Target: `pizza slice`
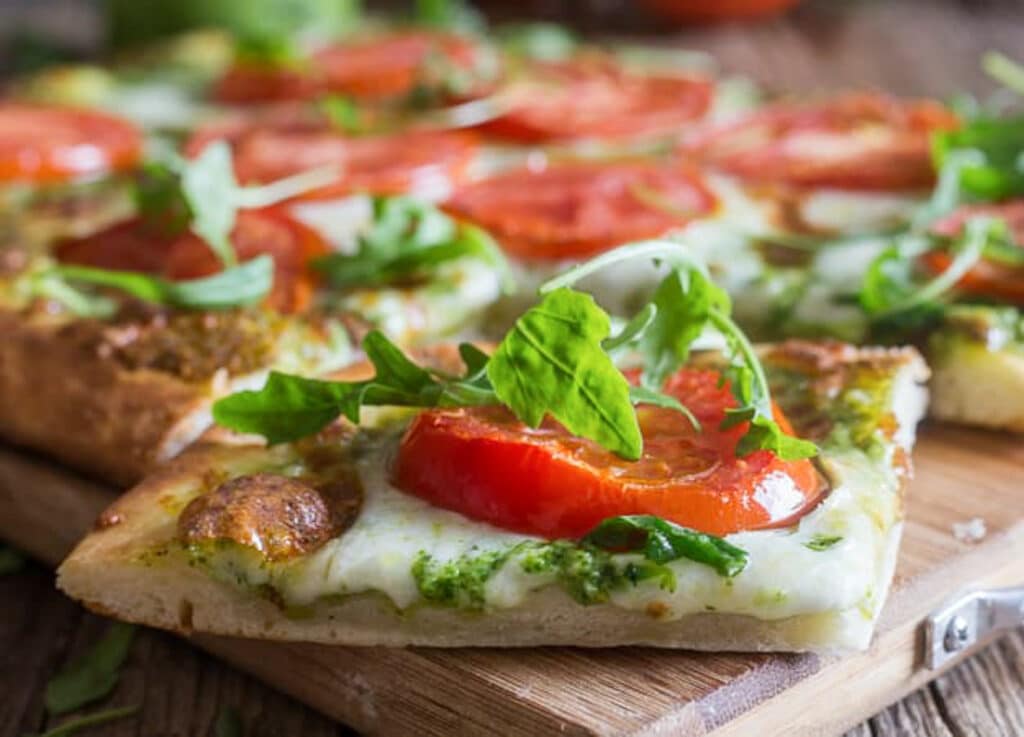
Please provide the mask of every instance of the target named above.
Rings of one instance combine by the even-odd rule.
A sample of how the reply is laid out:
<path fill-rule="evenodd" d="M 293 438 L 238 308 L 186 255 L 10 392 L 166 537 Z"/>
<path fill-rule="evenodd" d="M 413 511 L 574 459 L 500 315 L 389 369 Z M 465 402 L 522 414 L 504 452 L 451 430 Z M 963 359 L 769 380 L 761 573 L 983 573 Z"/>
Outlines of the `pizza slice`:
<path fill-rule="evenodd" d="M 700 267 L 675 260 L 655 299 L 612 336 L 608 316 L 586 295 L 571 288 L 580 271 L 547 285 L 542 303 L 525 313 L 490 355 L 470 345 L 461 346 L 462 373 L 421 369 L 377 332 L 363 342 L 374 371 L 366 380 L 335 383 L 274 374 L 262 390 L 227 397 L 214 407 L 220 424 L 270 439 L 272 447 L 207 444 L 194 447 L 116 502 L 60 568 L 59 587 L 96 611 L 172 630 L 354 645 L 492 646 L 633 644 L 715 650 L 832 650 L 866 648 L 890 582 L 897 551 L 916 422 L 924 410 L 926 368 L 913 349 L 858 349 L 838 344 L 787 343 L 755 350 L 730 319 L 728 299 Z M 675 259 L 674 244 L 641 244 L 617 256 Z M 693 340 L 710 329 L 721 338 L 723 349 L 690 353 Z"/>
<path fill-rule="evenodd" d="M 0 318 L 6 346 L 0 359 L 0 434 L 9 441 L 46 452 L 75 467 L 120 484 L 133 483 L 157 463 L 180 452 L 210 425 L 210 403 L 218 396 L 262 383 L 271 369 L 316 376 L 343 367 L 358 356 L 358 339 L 375 325 L 404 346 L 466 328 L 501 290 L 501 264 L 487 235 L 411 198 L 360 198 L 358 213 L 350 213 L 347 243 L 331 242 L 299 217 L 316 220 L 309 212 L 294 214 L 274 202 L 334 179 L 333 171 L 311 171 L 258 187 L 241 187 L 234 182 L 230 158 L 222 145 L 192 162 L 147 167 L 138 184 L 139 214 L 83 237 L 62 239 L 52 247 L 52 256 L 25 256 L 0 276 Z M 330 225 L 342 230 L 338 217 Z"/>

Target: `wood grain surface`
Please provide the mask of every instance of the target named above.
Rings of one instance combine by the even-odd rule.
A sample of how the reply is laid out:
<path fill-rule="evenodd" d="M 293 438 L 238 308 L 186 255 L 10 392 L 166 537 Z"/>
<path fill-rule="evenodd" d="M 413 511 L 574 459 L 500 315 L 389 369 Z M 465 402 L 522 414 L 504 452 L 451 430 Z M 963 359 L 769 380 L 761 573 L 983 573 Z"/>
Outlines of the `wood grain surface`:
<path fill-rule="evenodd" d="M 784 19 L 752 27 L 726 27 L 661 35 L 659 42 L 713 52 L 727 70 L 749 74 L 775 90 L 823 91 L 840 86 L 873 86 L 899 93 L 944 96 L 965 90 L 984 95 L 992 87 L 976 67 L 980 53 L 993 47 L 1019 55 L 1024 48 L 1024 4 L 1007 0 L 987 0 L 973 3 L 948 0 L 823 0 L 808 3 Z M 240 708 L 249 735 L 322 735 L 348 732 L 170 636 L 147 632 L 137 642 L 113 704 L 142 704 L 141 716 L 93 732 L 117 736 L 208 735 L 217 712 L 226 705 Z M 69 657 L 97 638 L 104 624 L 53 592 L 50 575 L 34 565 L 24 572 L 0 579 L 0 735 L 16 735 L 43 727 L 42 692 L 46 679 Z M 1024 637 L 1019 632 L 995 645 L 850 733 L 859 737 L 901 735 L 1024 735 Z M 652 25 L 649 21 L 635 20 L 626 3 L 607 2 L 610 27 L 620 29 Z M 578 2 L 533 2 L 554 14 L 578 12 Z M 823 696 L 824 703 L 841 710 L 850 699 L 842 688 Z M 446 696 L 453 701 L 435 707 L 458 707 L 461 683 L 452 683 Z M 317 665 L 297 657 L 289 667 L 316 672 Z M 948 471 L 969 483 L 969 471 L 952 463 Z M 495 712 L 492 724 L 501 724 L 503 714 Z M 950 541 L 936 537 L 938 548 Z M 759 734 L 756 725 L 745 734 Z"/>

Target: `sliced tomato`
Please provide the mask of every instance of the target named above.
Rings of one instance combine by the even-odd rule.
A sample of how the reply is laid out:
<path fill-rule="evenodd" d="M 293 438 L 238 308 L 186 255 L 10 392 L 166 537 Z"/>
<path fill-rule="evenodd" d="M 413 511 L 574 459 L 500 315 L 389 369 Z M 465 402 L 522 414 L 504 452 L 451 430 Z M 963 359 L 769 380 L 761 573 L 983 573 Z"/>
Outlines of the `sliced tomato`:
<path fill-rule="evenodd" d="M 340 42 L 318 49 L 298 67 L 281 67 L 268 64 L 238 63 L 230 69 L 215 88 L 215 97 L 227 103 L 250 103 L 311 99 L 319 95 L 333 93 L 365 100 L 378 100 L 408 95 L 419 85 L 434 85 L 442 81 L 431 77 L 448 69 L 471 73 L 483 62 L 484 47 L 472 39 L 452 34 L 418 30 L 392 33 L 367 39 Z M 480 89 L 465 91 L 468 97 L 485 92 L 488 85 L 481 85 Z"/>
<path fill-rule="evenodd" d="M 934 131 L 954 128 L 959 124 L 953 113 L 939 103 L 931 101 L 902 101 L 872 92 L 846 95 L 818 105 L 779 105 L 756 112 L 739 121 L 691 135 L 685 141 L 681 152 L 686 159 L 715 167 L 749 181 L 859 190 L 904 190 L 930 187 L 934 183 L 935 172 L 931 161 L 929 139 Z"/>
<path fill-rule="evenodd" d="M 214 274 L 222 268 L 219 260 L 206 243 L 192 233 L 169 235 L 159 232 L 140 219 L 132 219 L 83 238 L 69 239 L 57 245 L 55 252 L 59 261 L 108 269 L 138 271 L 176 280 L 192 279 Z M 310 259 L 328 252 L 329 247 L 313 230 L 275 210 L 250 210 L 239 213 L 231 239 L 240 260 L 245 261 L 263 254 L 272 255 L 275 264 L 274 284 L 265 304 L 284 313 L 300 312 L 310 304 L 316 280 L 307 265 Z"/>
<path fill-rule="evenodd" d="M 41 106 L 18 103 L 0 103 L 0 181 L 24 180 L 39 183 L 53 183 L 125 170 L 137 164 L 142 153 L 142 134 L 132 123 L 112 115 L 96 111 Z"/>
<path fill-rule="evenodd" d="M 1024 306 L 1024 267 L 1008 265 L 989 260 L 982 260 L 961 279 L 957 286 L 965 292 L 1004 300 Z M 937 234 L 952 237 L 959 235 L 968 219 L 977 216 L 990 216 L 1003 219 L 1006 223 L 1015 244 L 1024 249 L 1024 199 L 995 205 L 980 205 L 963 207 L 936 223 L 933 229 Z M 922 258 L 923 266 L 934 273 L 942 273 L 951 265 L 953 258 L 947 251 L 928 251 Z"/>
<path fill-rule="evenodd" d="M 425 131 L 354 137 L 347 137 L 329 128 L 322 122 L 313 122 L 306 118 L 286 119 L 283 115 L 277 122 L 260 122 L 251 126 L 237 120 L 230 120 L 198 131 L 186 145 L 186 153 L 194 156 L 215 138 L 223 138 L 233 145 L 236 174 L 242 182 L 268 182 L 319 166 L 335 164 L 341 174 L 337 183 L 304 195 L 306 199 L 326 198 L 356 192 L 368 192 L 372 194 L 397 194 L 446 195 L 463 179 L 479 148 L 477 138 L 470 133 Z"/>
<path fill-rule="evenodd" d="M 712 96 L 712 85 L 708 80 L 676 75 L 631 73 L 602 56 L 569 61 L 535 63 L 524 80 L 507 93 L 509 111 L 481 127 L 488 134 L 517 141 L 531 143 L 598 138 L 621 140 L 680 134 L 682 126 L 703 116 L 709 108 Z"/>
<path fill-rule="evenodd" d="M 823 482 L 811 461 L 781 461 L 772 451 L 758 451 L 737 459 L 736 444 L 746 430 L 745 424 L 725 430 L 718 429 L 726 408 L 735 405 L 728 387 L 720 385 L 718 372 L 686 369 L 669 379 L 664 390 L 687 405 L 703 424 L 699 432 L 678 411 L 641 405 L 638 416 L 644 439 L 644 455 L 636 462 L 626 461 L 588 440 L 575 437 L 550 419 L 537 429 L 527 428 L 502 407 L 427 410 L 415 419 L 403 438 L 393 475 L 397 487 L 439 506 L 501 527 L 548 538 L 574 538 L 582 536 L 606 518 L 622 515 L 650 514 L 715 535 L 787 524 L 813 506 L 825 491 Z M 775 416 L 787 433 L 791 429 L 778 409 Z"/>
<path fill-rule="evenodd" d="M 509 171 L 459 189 L 444 207 L 490 231 L 509 254 L 528 260 L 556 260 L 585 258 L 628 241 L 656 237 L 714 209 L 717 201 L 696 172 L 680 168 L 672 168 L 643 163 L 575 164 L 556 165 L 538 170 L 527 168 Z"/>

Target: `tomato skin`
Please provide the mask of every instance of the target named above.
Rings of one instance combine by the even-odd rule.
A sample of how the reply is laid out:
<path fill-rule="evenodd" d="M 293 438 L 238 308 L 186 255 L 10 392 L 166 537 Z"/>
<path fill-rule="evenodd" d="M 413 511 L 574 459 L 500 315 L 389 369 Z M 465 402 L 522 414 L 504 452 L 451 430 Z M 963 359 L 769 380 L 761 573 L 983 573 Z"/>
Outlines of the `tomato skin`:
<path fill-rule="evenodd" d="M 713 210 L 718 203 L 697 172 L 682 167 L 672 168 L 643 163 L 577 164 L 553 165 L 540 170 L 524 169 L 512 170 L 458 189 L 443 207 L 455 215 L 476 223 L 493 234 L 507 253 L 521 259 L 538 261 L 586 258 L 626 242 L 659 236 Z M 642 191 L 653 191 L 670 202 L 679 212 L 669 211 L 644 200 Z"/>
<path fill-rule="evenodd" d="M 988 260 L 981 260 L 956 284 L 959 290 L 972 294 L 1000 299 L 1024 307 L 1024 267 L 1017 267 Z M 1024 248 L 1024 199 L 993 205 L 979 205 L 962 207 L 932 226 L 935 233 L 948 237 L 954 237 L 960 234 L 968 218 L 983 215 L 1002 219 L 1006 222 L 1013 240 L 1019 247 Z M 925 269 L 936 274 L 942 273 L 951 265 L 953 258 L 947 251 L 927 251 L 920 259 Z"/>
<path fill-rule="evenodd" d="M 3 102 L 0 106 L 0 181 L 28 181 L 40 184 L 62 183 L 77 178 L 101 175 L 130 169 L 140 161 L 142 150 L 142 134 L 134 124 L 112 115 L 97 111 Z"/>
<path fill-rule="evenodd" d="M 184 145 L 185 154 L 193 158 L 214 140 L 226 140 L 232 147 L 236 175 L 241 182 L 264 183 L 326 165 L 337 165 L 340 175 L 336 183 L 300 195 L 298 199 L 325 199 L 361 192 L 379 195 L 416 194 L 433 199 L 439 187 L 445 195 L 465 178 L 479 150 L 479 138 L 471 132 L 439 131 L 417 131 L 348 137 L 331 128 L 327 122 L 304 109 L 292 106 L 281 106 L 260 116 L 231 117 L 199 128 Z"/>
<path fill-rule="evenodd" d="M 220 261 L 206 243 L 193 233 L 166 234 L 135 218 L 85 237 L 65 240 L 56 246 L 55 255 L 60 262 L 116 270 L 136 271 L 176 280 L 192 279 L 211 275 L 223 269 Z M 307 265 L 310 260 L 329 251 L 329 246 L 311 229 L 273 209 L 240 211 L 231 239 L 240 261 L 246 261 L 263 254 L 270 254 L 274 261 L 274 284 L 264 304 L 282 313 L 301 312 L 311 303 L 316 281 Z"/>
<path fill-rule="evenodd" d="M 588 441 L 573 437 L 551 420 L 536 430 L 526 428 L 501 407 L 488 407 L 424 411 L 414 420 L 404 436 L 393 473 L 394 485 L 431 503 L 504 528 L 549 538 L 579 538 L 609 516 L 651 514 L 707 533 L 719 535 L 786 524 L 815 505 L 823 492 L 821 479 L 810 460 L 784 462 L 768 451 L 757 451 L 743 458 L 735 458 L 735 445 L 745 431 L 745 425 L 719 430 L 725 408 L 734 404 L 727 387 L 719 387 L 717 372 L 685 369 L 669 380 L 665 389 L 689 406 L 702 422 L 703 432 L 695 432 L 679 412 L 642 406 L 638 413 L 645 440 L 644 458 L 632 464 Z M 771 480 L 785 473 L 791 481 L 773 488 Z M 783 416 L 776 414 L 785 431 L 791 431 Z"/>
<path fill-rule="evenodd" d="M 764 17 L 781 13 L 796 5 L 800 0 L 715 0 L 711 1 L 705 0 L 642 0 L 649 8 L 665 17 L 681 23 L 711 23 L 732 20 L 746 20 Z"/>
<path fill-rule="evenodd" d="M 470 70 L 478 63 L 482 48 L 474 41 L 458 35 L 425 31 L 402 31 L 367 39 L 329 45 L 314 52 L 298 66 L 285 67 L 268 64 L 237 62 L 215 86 L 214 97 L 221 101 L 236 104 L 307 100 L 326 94 L 337 94 L 367 102 L 381 101 L 410 94 L 418 84 L 433 82 L 424 77 L 429 57 L 436 52 L 457 69 Z M 469 93 L 473 97 L 488 90 L 482 88 Z"/>
<path fill-rule="evenodd" d="M 680 150 L 682 158 L 720 169 L 747 181 L 857 190 L 909 190 L 927 188 L 934 184 L 935 174 L 931 159 L 929 139 L 933 131 L 956 128 L 957 118 L 939 103 L 925 100 L 903 101 L 873 93 L 851 93 L 817 105 L 778 105 L 755 112 L 739 121 L 711 128 L 687 136 Z"/>
<path fill-rule="evenodd" d="M 711 105 L 712 85 L 708 80 L 679 76 L 629 73 L 610 60 L 595 58 L 557 62 L 539 62 L 532 65 L 530 73 L 538 83 L 527 82 L 520 90 L 518 103 L 514 94 L 509 112 L 480 127 L 489 135 L 524 143 L 530 143 L 597 138 L 617 140 L 676 135 L 684 125 L 703 116 Z"/>

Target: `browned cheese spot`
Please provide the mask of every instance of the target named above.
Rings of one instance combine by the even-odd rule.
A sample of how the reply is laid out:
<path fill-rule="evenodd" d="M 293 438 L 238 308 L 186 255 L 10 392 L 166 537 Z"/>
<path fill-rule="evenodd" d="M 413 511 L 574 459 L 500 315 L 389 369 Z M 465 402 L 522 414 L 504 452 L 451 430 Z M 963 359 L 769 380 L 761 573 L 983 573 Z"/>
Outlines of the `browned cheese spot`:
<path fill-rule="evenodd" d="M 188 504 L 178 519 L 178 536 L 186 544 L 220 541 L 231 541 L 258 551 L 269 561 L 279 561 L 310 554 L 351 526 L 358 514 L 362 501 L 362 491 L 355 474 L 345 474 L 334 480 L 314 485 L 310 482 L 271 473 L 257 473 L 228 480 L 209 493 L 201 495 Z"/>

